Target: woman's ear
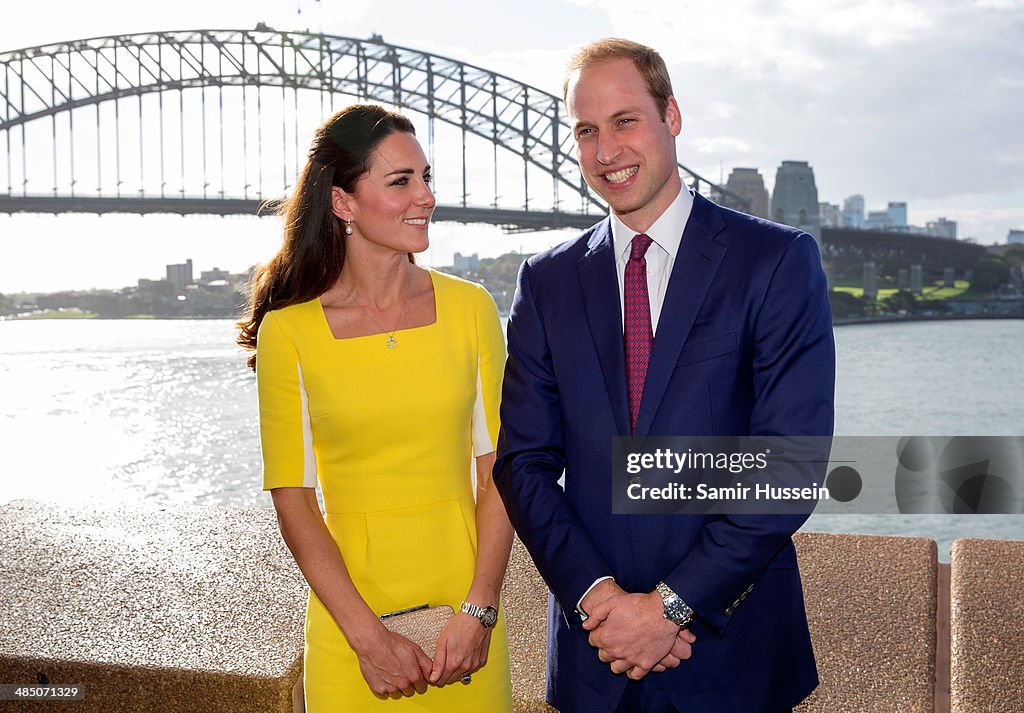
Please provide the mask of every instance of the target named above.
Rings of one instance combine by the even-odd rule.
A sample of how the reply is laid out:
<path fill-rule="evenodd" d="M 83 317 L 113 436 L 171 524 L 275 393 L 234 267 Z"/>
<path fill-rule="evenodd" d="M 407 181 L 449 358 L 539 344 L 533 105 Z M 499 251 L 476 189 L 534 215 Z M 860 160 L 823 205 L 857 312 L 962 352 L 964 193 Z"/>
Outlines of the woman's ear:
<path fill-rule="evenodd" d="M 332 186 L 331 207 L 335 216 L 346 222 L 350 222 L 353 217 L 351 207 L 351 200 L 349 195 L 341 188 L 336 186 Z"/>

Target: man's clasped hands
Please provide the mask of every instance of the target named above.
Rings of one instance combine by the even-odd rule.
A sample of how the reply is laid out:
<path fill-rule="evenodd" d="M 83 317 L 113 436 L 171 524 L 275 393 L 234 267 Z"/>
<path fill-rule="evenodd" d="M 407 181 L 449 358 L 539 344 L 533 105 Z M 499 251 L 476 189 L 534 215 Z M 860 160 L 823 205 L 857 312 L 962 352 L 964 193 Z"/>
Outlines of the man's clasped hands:
<path fill-rule="evenodd" d="M 662 598 L 656 591 L 648 593 L 628 593 L 612 580 L 608 579 L 600 582 L 582 599 L 581 606 L 587 615 L 582 627 L 589 632 L 589 643 L 597 649 L 599 659 L 610 666 L 613 673 L 625 673 L 630 679 L 639 680 L 651 672 L 662 672 L 669 668 L 678 667 L 682 661 L 690 658 L 696 638 L 689 628 L 682 628 L 665 618 Z"/>

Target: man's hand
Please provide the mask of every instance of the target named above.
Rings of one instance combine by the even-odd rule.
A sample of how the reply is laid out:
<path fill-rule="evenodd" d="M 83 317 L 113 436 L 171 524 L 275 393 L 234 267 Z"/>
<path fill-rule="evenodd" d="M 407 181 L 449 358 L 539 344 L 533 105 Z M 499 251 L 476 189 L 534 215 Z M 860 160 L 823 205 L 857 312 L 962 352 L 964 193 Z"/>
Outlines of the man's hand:
<path fill-rule="evenodd" d="M 589 642 L 597 649 L 600 660 L 609 664 L 614 674 L 625 673 L 632 679 L 639 680 L 653 670 L 659 672 L 678 665 L 681 661 L 690 657 L 695 637 L 688 629 L 680 630 L 677 625 L 664 618 L 664 607 L 661 597 L 655 592 L 645 594 L 613 594 L 587 609 L 588 618 L 582 625 L 590 633 Z M 596 592 L 602 582 L 591 594 Z"/>
<path fill-rule="evenodd" d="M 580 602 L 580 607 L 584 613 L 589 615 L 592 609 L 605 600 L 613 596 L 627 593 L 612 579 L 606 579 L 597 583 L 586 595 Z"/>
<path fill-rule="evenodd" d="M 654 672 L 659 673 L 671 668 L 678 667 L 682 661 L 690 658 L 692 654 L 692 646 L 696 639 L 695 635 L 687 628 L 680 628 L 672 649 L 660 662 L 651 669 Z"/>

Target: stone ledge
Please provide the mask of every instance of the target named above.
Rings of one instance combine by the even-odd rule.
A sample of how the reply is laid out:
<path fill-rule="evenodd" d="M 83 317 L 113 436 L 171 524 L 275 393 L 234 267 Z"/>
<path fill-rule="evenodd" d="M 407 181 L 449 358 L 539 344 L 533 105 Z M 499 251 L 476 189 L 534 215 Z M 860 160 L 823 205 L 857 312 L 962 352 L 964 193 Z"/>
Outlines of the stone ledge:
<path fill-rule="evenodd" d="M 937 546 L 933 540 L 922 538 L 816 533 L 798 533 L 794 536 L 802 578 L 806 609 L 819 672 L 820 686 L 795 710 L 799 713 L 863 712 L 898 711 L 902 713 L 929 713 L 934 712 L 937 603 Z"/>
<path fill-rule="evenodd" d="M 14 683 L 84 683 L 87 687 L 87 709 L 109 711 L 236 711 L 244 699 L 246 710 L 291 712 L 293 688 L 301 677 L 305 583 L 280 537 L 272 509 L 191 507 L 73 508 L 30 501 L 15 501 L 0 507 L 0 538 L 6 545 L 0 568 L 4 605 L 0 612 L 0 681 Z"/>
<path fill-rule="evenodd" d="M 950 565 L 951 657 L 951 710 L 955 713 L 983 713 L 1024 710 L 1024 635 L 1020 626 L 1024 620 L 1024 541 L 1003 541 L 980 539 L 959 539 L 953 542 Z"/>
<path fill-rule="evenodd" d="M 16 501 L 0 506 L 0 533 L 6 548 L 0 563 L 0 683 L 84 683 L 88 700 L 64 703 L 63 710 L 248 712 L 301 712 L 301 665 L 306 584 L 280 537 L 273 509 L 208 507 L 73 508 L 30 501 Z M 936 692 L 937 561 L 935 543 L 929 539 L 798 532 L 795 540 L 822 685 L 796 710 L 802 713 L 934 712 Z M 1024 542 L 957 540 L 952 551 L 952 697 L 954 713 L 988 713 L 1024 699 L 1024 642 L 1018 631 L 1024 612 L 1018 593 L 1024 588 Z M 516 539 L 503 592 L 509 633 L 515 713 L 554 713 L 544 702 L 547 590 L 524 547 Z M 36 701 L 5 702 L 3 710 L 38 710 Z"/>

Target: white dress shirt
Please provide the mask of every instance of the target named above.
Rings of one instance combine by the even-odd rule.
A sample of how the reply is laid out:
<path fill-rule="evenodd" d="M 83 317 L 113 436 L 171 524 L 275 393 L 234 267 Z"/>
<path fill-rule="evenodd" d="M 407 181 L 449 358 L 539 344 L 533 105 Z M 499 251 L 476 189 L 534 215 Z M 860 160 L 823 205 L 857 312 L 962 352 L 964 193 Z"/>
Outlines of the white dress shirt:
<path fill-rule="evenodd" d="M 692 210 L 694 196 L 684 185 L 673 201 L 646 233 L 653 241 L 646 253 L 648 291 L 652 324 L 652 332 L 655 336 L 668 285 L 685 228 Z M 630 255 L 632 241 L 637 232 L 625 225 L 612 211 L 610 217 L 613 245 L 616 257 L 616 269 L 623 326 L 624 322 L 624 271 Z M 598 579 L 581 596 L 576 608 L 582 619 L 588 618 L 581 606 L 582 601 L 597 584 L 613 577 L 606 576 Z"/>

